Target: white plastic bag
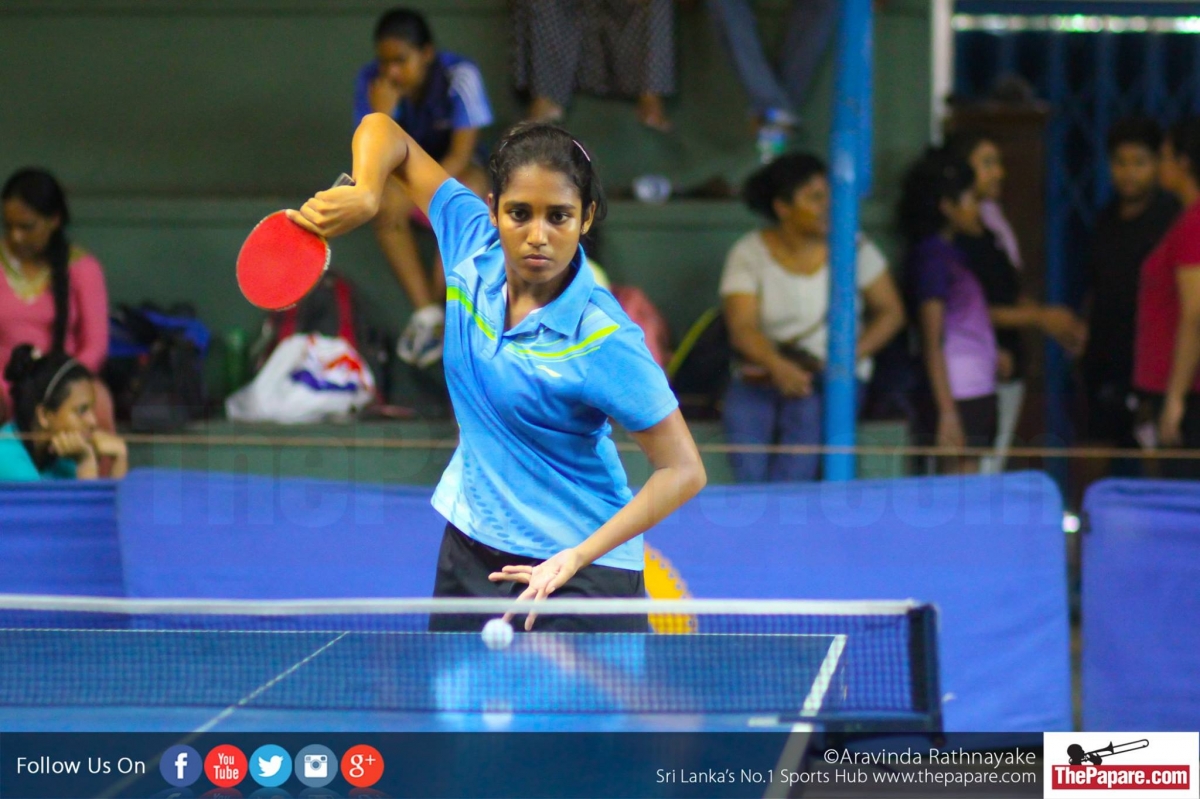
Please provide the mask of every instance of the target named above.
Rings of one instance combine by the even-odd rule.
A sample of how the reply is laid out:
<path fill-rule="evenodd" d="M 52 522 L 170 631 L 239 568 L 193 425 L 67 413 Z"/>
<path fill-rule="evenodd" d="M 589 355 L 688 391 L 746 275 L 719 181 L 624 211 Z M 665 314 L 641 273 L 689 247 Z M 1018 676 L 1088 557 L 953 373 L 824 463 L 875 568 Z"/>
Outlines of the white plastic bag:
<path fill-rule="evenodd" d="M 252 382 L 225 400 L 228 419 L 239 421 L 267 421 L 287 424 L 310 423 L 333 417 L 345 417 L 366 407 L 375 397 L 375 381 L 372 373 L 357 351 L 345 339 L 312 334 L 298 334 L 281 341 Z"/>

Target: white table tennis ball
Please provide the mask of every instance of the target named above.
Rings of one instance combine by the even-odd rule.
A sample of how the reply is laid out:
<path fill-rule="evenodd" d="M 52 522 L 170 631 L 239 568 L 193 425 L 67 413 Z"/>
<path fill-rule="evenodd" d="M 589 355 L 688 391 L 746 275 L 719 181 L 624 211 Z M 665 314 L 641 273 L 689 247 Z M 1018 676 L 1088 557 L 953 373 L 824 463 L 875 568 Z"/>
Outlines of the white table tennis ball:
<path fill-rule="evenodd" d="M 511 624 L 503 619 L 497 618 L 488 621 L 482 631 L 482 638 L 486 646 L 492 650 L 503 650 L 511 644 L 514 634 Z"/>

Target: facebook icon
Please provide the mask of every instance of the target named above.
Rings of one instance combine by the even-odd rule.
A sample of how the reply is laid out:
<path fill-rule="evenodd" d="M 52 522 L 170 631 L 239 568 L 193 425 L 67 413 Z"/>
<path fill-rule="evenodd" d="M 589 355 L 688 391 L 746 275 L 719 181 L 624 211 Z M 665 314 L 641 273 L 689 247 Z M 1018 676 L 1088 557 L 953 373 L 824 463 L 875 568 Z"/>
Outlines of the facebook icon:
<path fill-rule="evenodd" d="M 194 748 L 184 745 L 176 745 L 166 750 L 160 760 L 160 771 L 165 780 L 173 786 L 178 787 L 190 786 L 198 780 L 203 770 L 203 761 L 198 752 Z"/>

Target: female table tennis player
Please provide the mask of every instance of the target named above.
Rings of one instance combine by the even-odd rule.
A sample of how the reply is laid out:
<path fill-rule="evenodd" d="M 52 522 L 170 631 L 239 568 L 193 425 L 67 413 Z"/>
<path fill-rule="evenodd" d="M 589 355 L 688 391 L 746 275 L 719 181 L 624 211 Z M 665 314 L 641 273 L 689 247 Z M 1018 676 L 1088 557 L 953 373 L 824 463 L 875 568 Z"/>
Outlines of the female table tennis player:
<path fill-rule="evenodd" d="M 445 263 L 448 299 L 444 358 L 448 383 L 460 431 L 460 443 L 434 493 L 433 505 L 447 520 L 437 567 L 434 596 L 498 597 L 517 593 L 530 600 L 561 596 L 644 597 L 642 532 L 670 514 L 705 486 L 705 469 L 661 368 L 652 359 L 641 332 L 607 291 L 597 287 L 585 262 L 579 238 L 605 215 L 605 201 L 588 152 L 567 131 L 549 124 L 518 124 L 499 142 L 489 162 L 490 193 L 486 203 L 454 179 L 387 115 L 373 114 L 363 118 L 352 140 L 354 185 L 320 192 L 289 216 L 300 225 L 327 237 L 341 235 L 369 221 L 377 213 L 385 183 L 394 179 L 431 221 Z M 653 475 L 633 496 L 610 434 L 609 416 L 627 428 L 652 463 Z M 540 630 L 645 631 L 646 617 L 548 617 L 537 624 Z M 432 629 L 480 629 L 483 619 L 434 617 Z"/>

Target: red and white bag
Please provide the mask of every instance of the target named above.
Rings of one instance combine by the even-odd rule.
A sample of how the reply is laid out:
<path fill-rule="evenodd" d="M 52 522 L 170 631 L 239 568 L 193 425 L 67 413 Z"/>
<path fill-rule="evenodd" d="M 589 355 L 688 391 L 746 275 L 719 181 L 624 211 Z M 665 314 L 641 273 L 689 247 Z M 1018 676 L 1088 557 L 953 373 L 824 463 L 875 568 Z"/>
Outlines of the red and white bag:
<path fill-rule="evenodd" d="M 237 421 L 263 421 L 287 424 L 312 423 L 331 418 L 344 418 L 367 407 L 375 398 L 375 379 L 370 369 L 354 347 L 343 338 L 309 334 L 296 334 L 283 339 L 274 350 L 253 381 L 226 400 L 226 413 L 229 419 Z"/>

